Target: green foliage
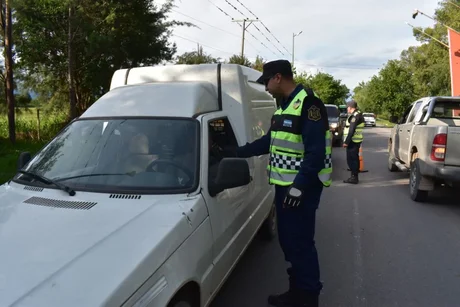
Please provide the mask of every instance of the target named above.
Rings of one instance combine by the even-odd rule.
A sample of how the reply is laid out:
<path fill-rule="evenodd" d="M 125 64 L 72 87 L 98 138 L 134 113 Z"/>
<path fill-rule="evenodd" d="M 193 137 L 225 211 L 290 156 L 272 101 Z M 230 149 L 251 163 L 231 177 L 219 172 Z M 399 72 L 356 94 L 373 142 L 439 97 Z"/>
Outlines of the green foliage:
<path fill-rule="evenodd" d="M 243 66 L 252 67 L 252 63 L 250 62 L 248 58 L 244 57 L 246 56 L 241 57 L 241 55 L 234 55 L 230 57 L 228 61 L 229 64 L 238 64 Z"/>
<path fill-rule="evenodd" d="M 399 60 L 390 60 L 370 81 L 361 83 L 353 90 L 355 99 L 363 111 L 372 112 L 383 115 L 385 117 L 392 115 L 399 116 L 413 101 L 422 97 L 433 96 L 451 96 L 449 51 L 446 47 L 422 33 L 425 33 L 448 45 L 447 30 L 443 25 L 437 23 L 434 27 L 430 28 L 414 30 L 413 35 L 417 41 L 422 42 L 421 46 L 412 46 L 402 51 Z M 444 0 L 439 3 L 439 7 L 436 11 L 435 18 L 443 23 L 455 29 L 460 29 L 460 9 Z M 460 4 L 459 0 L 451 2 Z"/>
<path fill-rule="evenodd" d="M 309 75 L 303 72 L 295 75 L 295 80 L 297 84 L 301 84 L 307 87 L 312 88 L 315 92 L 322 100 L 326 104 L 330 104 L 339 105 L 344 104 L 349 95 L 349 89 L 340 80 L 336 79 L 331 75 L 326 73 L 320 72 L 314 75 Z"/>
<path fill-rule="evenodd" d="M 255 61 L 254 62 L 251 67 L 256 70 L 260 71 L 261 73 L 263 70 L 263 66 L 266 62 L 265 61 L 262 57 L 258 56 L 257 56 Z"/>
<path fill-rule="evenodd" d="M 220 59 L 212 57 L 212 56 L 203 52 L 203 49 L 200 45 L 197 51 L 187 52 L 183 53 L 183 54 L 176 57 L 176 64 L 198 64 L 213 63 L 217 63 L 221 60 Z"/>
<path fill-rule="evenodd" d="M 173 27 L 191 24 L 165 20 L 173 5 L 173 0 L 169 0 L 160 8 L 153 1 L 143 0 L 120 1 L 112 0 L 15 0 L 14 5 L 15 13 L 14 35 L 19 68 L 26 72 L 25 82 L 46 101 L 68 101 L 67 69 L 69 45 L 68 40 L 69 23 L 73 28 L 70 46 L 74 51 L 75 59 L 77 108 L 80 113 L 84 110 L 109 89 L 110 81 L 114 71 L 121 68 L 157 64 L 164 60 L 171 60 L 176 49 L 175 45 L 168 42 Z M 76 9 L 73 17 L 69 19 L 69 8 L 71 4 Z"/>

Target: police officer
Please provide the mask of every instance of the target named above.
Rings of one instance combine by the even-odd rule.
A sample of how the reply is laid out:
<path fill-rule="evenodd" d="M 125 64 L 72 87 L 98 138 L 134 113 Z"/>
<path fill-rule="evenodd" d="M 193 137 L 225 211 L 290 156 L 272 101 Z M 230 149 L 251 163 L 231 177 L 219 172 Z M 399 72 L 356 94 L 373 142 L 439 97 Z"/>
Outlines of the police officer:
<path fill-rule="evenodd" d="M 352 100 L 347 103 L 348 108 L 347 109 L 349 115 L 347 119 L 343 137 L 344 137 L 343 147 L 347 148 L 346 149 L 347 157 L 347 162 L 348 166 L 351 171 L 351 177 L 345 180 L 344 179 L 344 183 L 357 184 L 360 182 L 358 177 L 359 171 L 359 150 L 363 141 L 364 119 L 362 113 L 358 110 L 358 106 L 356 101 Z"/>
<path fill-rule="evenodd" d="M 266 63 L 263 67 L 263 75 L 256 81 L 265 85 L 266 89 L 280 104 L 272 119 L 271 126 L 267 134 L 257 140 L 236 149 L 236 156 L 245 158 L 270 153 L 270 161 L 267 167 L 269 175 L 269 183 L 275 185 L 275 200 L 277 212 L 279 242 L 286 259 L 291 265 L 288 271 L 290 286 L 286 293 L 269 296 L 268 301 L 272 306 L 285 307 L 318 307 L 318 296 L 323 286 L 320 280 L 319 262 L 314 240 L 316 213 L 324 186 L 330 186 L 332 169 L 331 156 L 331 137 L 326 109 L 322 101 L 315 95 L 313 91 L 295 83 L 290 62 L 286 60 L 279 60 Z"/>

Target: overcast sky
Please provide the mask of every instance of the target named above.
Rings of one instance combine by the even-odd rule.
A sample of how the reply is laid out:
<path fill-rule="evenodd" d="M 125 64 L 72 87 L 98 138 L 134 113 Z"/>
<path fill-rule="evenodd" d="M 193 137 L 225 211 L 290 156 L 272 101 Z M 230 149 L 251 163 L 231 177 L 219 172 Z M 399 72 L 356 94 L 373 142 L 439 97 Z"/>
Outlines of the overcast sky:
<path fill-rule="evenodd" d="M 352 90 L 359 82 L 368 80 L 390 59 L 398 58 L 401 51 L 409 46 L 417 44 L 412 34 L 412 30 L 405 22 L 409 22 L 415 26 L 428 26 L 434 24 L 429 18 L 419 15 L 414 21 L 411 16 L 415 8 L 432 16 L 437 6 L 438 0 L 325 0 L 319 1 L 275 0 L 177 0 L 175 9 L 169 16 L 177 20 L 192 22 L 200 28 L 177 27 L 174 31 L 174 35 L 171 39 L 176 42 L 179 54 L 196 49 L 199 42 L 205 51 L 215 57 L 227 58 L 234 54 L 240 54 L 242 30 L 238 24 L 231 19 L 251 18 L 258 17 L 260 21 L 249 26 L 246 34 L 245 55 L 252 60 L 258 55 L 268 60 L 283 58 L 291 60 L 293 32 L 303 31 L 295 40 L 295 65 L 301 70 L 312 72 L 319 70 L 332 74 L 336 78 L 340 79 Z"/>

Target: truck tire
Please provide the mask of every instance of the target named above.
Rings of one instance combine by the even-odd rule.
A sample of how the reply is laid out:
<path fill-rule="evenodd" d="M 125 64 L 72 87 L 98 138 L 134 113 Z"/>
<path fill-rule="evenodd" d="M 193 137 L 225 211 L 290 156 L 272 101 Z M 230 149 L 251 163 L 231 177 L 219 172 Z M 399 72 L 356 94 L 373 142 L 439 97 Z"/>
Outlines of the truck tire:
<path fill-rule="evenodd" d="M 427 200 L 428 196 L 428 191 L 422 190 L 419 189 L 420 182 L 422 178 L 422 176 L 420 172 L 420 168 L 418 156 L 419 155 L 415 154 L 412 162 L 410 168 L 410 179 L 409 186 L 411 199 L 416 202 L 423 202 Z"/>
<path fill-rule="evenodd" d="M 394 160 L 391 154 L 392 147 L 392 143 L 390 140 L 388 143 L 388 170 L 391 172 L 395 172 L 399 170 L 397 166 L 395 165 Z"/>
<path fill-rule="evenodd" d="M 277 220 L 276 207 L 274 203 L 273 203 L 272 207 L 268 216 L 266 219 L 263 223 L 260 230 L 260 234 L 263 240 L 270 241 L 274 239 L 277 235 Z"/>

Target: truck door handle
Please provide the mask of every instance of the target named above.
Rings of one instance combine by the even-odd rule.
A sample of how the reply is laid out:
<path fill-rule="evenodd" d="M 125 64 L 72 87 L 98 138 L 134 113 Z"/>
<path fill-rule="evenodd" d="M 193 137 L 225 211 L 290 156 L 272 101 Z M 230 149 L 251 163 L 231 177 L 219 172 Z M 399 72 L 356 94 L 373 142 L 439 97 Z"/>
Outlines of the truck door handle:
<path fill-rule="evenodd" d="M 410 132 L 412 130 L 408 129 L 407 132 Z"/>

